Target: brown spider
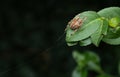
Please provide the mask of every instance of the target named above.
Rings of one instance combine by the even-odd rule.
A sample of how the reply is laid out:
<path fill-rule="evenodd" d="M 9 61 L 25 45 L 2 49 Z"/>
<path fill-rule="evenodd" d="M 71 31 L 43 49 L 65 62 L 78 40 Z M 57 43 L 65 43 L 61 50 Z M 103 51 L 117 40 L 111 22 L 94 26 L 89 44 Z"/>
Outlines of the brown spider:
<path fill-rule="evenodd" d="M 70 29 L 75 30 L 75 31 L 79 29 L 83 22 L 86 18 L 85 16 L 83 19 L 82 19 L 77 16 L 73 18 L 68 24 L 70 27 Z"/>

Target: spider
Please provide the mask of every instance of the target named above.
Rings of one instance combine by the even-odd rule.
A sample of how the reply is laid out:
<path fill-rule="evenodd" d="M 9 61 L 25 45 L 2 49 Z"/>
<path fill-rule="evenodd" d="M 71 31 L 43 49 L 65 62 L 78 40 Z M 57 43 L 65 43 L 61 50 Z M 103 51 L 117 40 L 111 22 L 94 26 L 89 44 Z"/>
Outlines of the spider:
<path fill-rule="evenodd" d="M 73 18 L 68 24 L 70 28 L 71 29 L 75 31 L 77 31 L 81 26 L 83 22 L 86 18 L 85 16 L 83 19 L 82 19 L 77 16 Z"/>

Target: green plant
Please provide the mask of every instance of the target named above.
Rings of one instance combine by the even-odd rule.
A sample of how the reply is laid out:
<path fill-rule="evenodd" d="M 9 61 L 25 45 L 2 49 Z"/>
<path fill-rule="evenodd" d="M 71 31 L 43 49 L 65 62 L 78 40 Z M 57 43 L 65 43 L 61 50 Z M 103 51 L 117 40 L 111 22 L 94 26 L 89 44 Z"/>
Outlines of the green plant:
<path fill-rule="evenodd" d="M 120 8 L 118 7 L 110 7 L 101 10 L 97 12 L 93 11 L 86 11 L 79 14 L 74 17 L 68 24 L 66 30 L 66 41 L 68 45 L 69 46 L 73 46 L 77 44 L 79 44 L 81 46 L 86 46 L 92 44 L 93 44 L 97 47 L 99 47 L 101 41 L 102 41 L 108 44 L 115 45 L 119 45 L 120 43 Z M 114 77 L 110 75 L 109 75 L 104 72 L 100 66 L 100 60 L 96 53 L 90 52 L 86 52 L 82 54 L 77 52 L 73 52 L 73 56 L 76 61 L 78 66 L 76 68 L 73 73 L 73 77 L 87 77 L 88 70 L 93 70 L 100 74 L 99 75 L 99 76 L 96 77 Z M 119 73 L 120 71 L 120 63 L 119 65 Z"/>
<path fill-rule="evenodd" d="M 90 51 L 86 51 L 83 53 L 79 53 L 78 51 L 74 51 L 73 54 L 73 56 L 76 62 L 77 62 L 77 66 L 73 72 L 72 77 L 88 77 L 88 71 L 96 71 L 94 72 L 98 73 L 97 77 L 113 77 L 111 76 L 110 75 L 105 73 L 101 67 L 100 64 L 100 59 L 98 55 Z"/>

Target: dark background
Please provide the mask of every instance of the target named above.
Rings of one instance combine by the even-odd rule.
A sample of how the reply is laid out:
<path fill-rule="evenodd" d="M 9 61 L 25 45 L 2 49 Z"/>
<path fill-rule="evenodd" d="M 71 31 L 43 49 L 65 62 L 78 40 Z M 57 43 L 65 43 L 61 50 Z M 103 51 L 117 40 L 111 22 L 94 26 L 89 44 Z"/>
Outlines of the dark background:
<path fill-rule="evenodd" d="M 67 46 L 65 40 L 65 34 L 63 35 L 66 26 L 68 22 L 69 21 L 77 14 L 81 12 L 89 10 L 93 10 L 97 11 L 110 6 L 120 6 L 120 0 L 3 0 L 5 1 L 0 1 L 0 77 L 71 77 L 72 72 L 76 65 L 76 64 L 72 57 L 72 52 L 75 48 L 76 49 L 80 50 L 81 52 L 87 49 L 93 50 L 100 56 L 101 60 L 101 64 L 103 68 L 106 72 L 114 75 L 119 74 L 116 72 L 117 68 L 117 63 L 120 57 L 119 58 L 120 50 L 120 46 L 111 46 L 106 44 L 102 42 L 99 48 L 97 48 L 92 45 L 91 45 L 87 47 L 82 47 L 78 46 L 70 47 Z M 62 36 L 62 37 L 59 41 L 58 38 Z"/>

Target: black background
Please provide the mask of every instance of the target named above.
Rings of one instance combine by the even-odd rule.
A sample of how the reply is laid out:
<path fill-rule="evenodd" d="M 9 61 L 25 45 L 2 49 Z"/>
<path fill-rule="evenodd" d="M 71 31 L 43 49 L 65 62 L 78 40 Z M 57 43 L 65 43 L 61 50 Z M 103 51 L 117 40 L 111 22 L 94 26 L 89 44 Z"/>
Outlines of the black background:
<path fill-rule="evenodd" d="M 117 62 L 120 57 L 119 56 L 120 47 L 118 46 L 111 46 L 106 44 L 102 42 L 99 48 L 97 48 L 92 45 L 91 45 L 87 47 L 82 47 L 78 46 L 70 47 L 67 46 L 65 40 L 65 34 L 63 35 L 66 26 L 68 22 L 69 21 L 77 14 L 84 11 L 91 10 L 98 11 L 104 8 L 112 6 L 120 6 L 120 0 L 5 0 L 0 2 L 0 77 L 71 77 L 72 72 L 76 65 L 76 64 L 72 57 L 72 52 L 75 48 L 81 51 L 88 49 L 93 50 L 101 57 L 101 64 L 105 71 L 111 74 L 115 75 L 117 74 L 116 69 L 117 71 Z M 57 41 L 57 39 L 62 36 L 62 38 L 61 39 Z"/>

